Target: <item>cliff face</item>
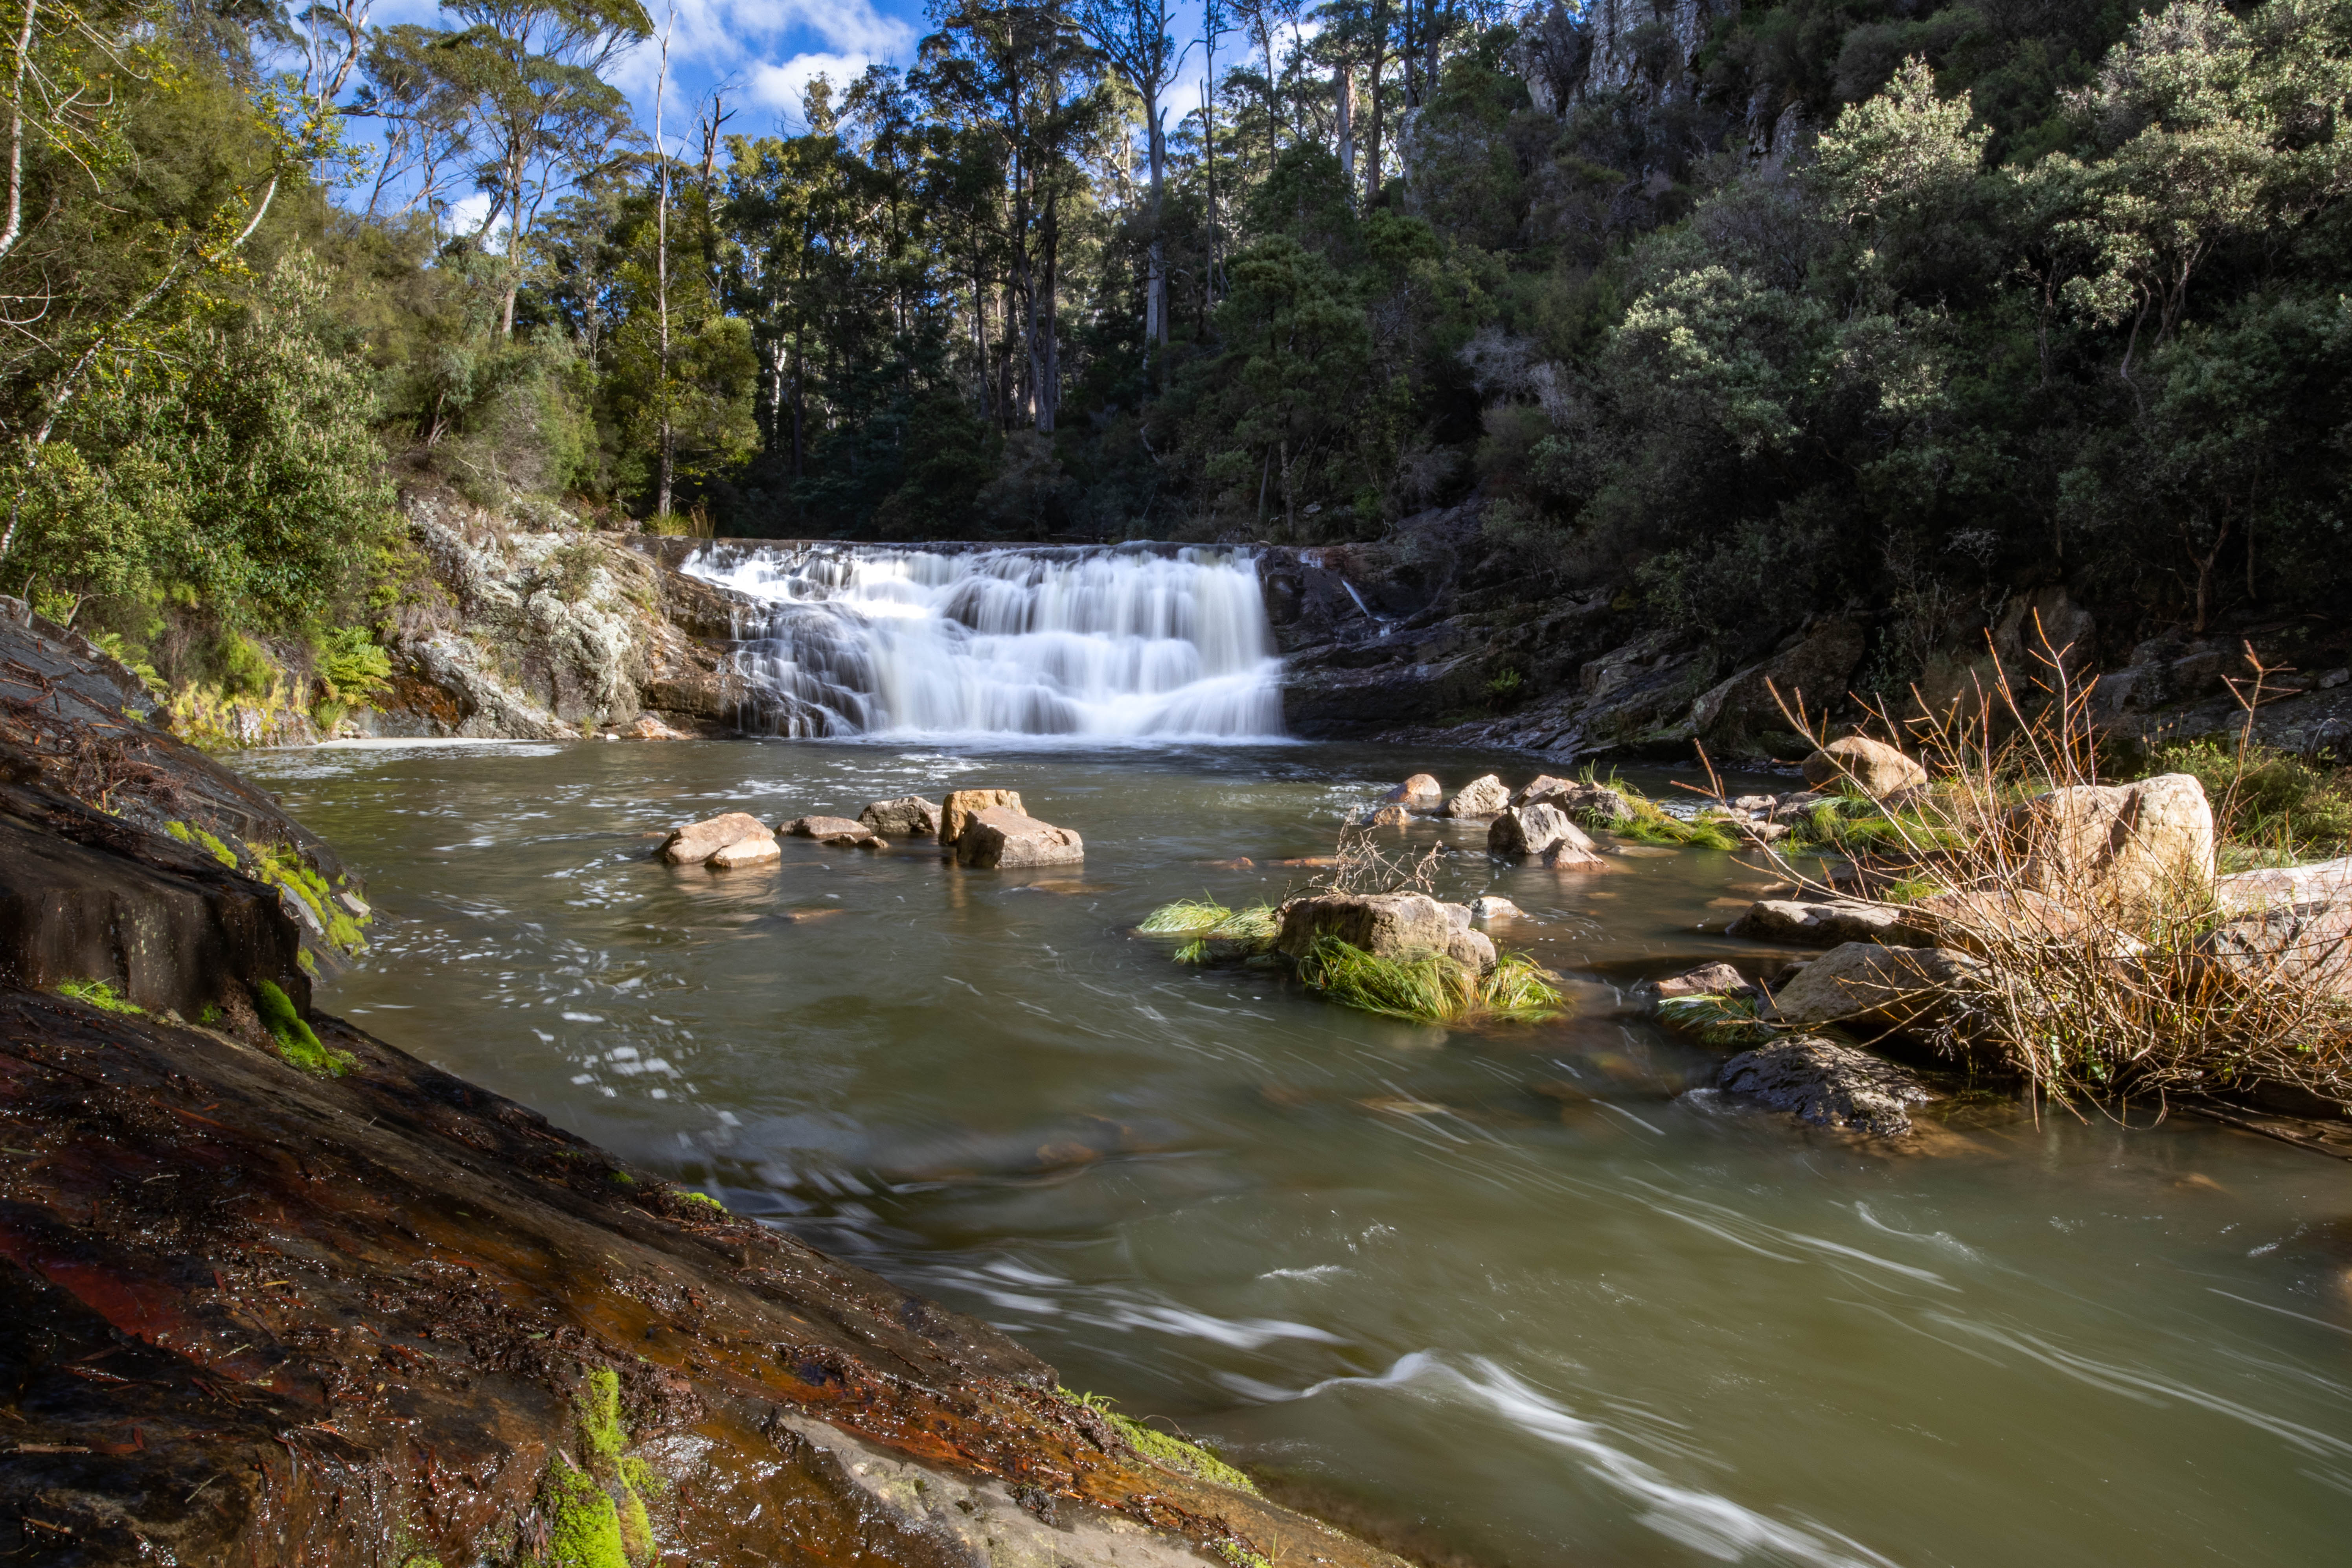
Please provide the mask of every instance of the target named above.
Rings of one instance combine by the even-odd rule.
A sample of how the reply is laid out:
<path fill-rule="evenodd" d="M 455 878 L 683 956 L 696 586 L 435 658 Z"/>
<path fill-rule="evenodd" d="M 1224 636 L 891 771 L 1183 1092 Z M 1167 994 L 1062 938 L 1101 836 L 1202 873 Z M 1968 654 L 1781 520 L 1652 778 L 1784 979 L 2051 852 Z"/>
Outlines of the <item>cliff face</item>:
<path fill-rule="evenodd" d="M 567 1563 L 572 1568 L 850 1561 L 920 1568 L 1257 1565 L 1299 1552 L 1335 1568 L 1402 1568 L 1392 1559 L 1255 1496 L 1140 1455 L 1112 1419 L 1056 1392 L 1053 1371 L 995 1331 L 625 1165 L 523 1107 L 443 1073 L 310 1006 L 299 921 L 278 889 L 167 829 L 194 814 L 265 844 L 314 843 L 267 797 L 107 699 L 115 677 L 37 621 L 15 621 L 0 667 L 37 689 L 9 692 L 0 751 L 0 1405 L 10 1447 L 0 1475 L 0 1555 L 32 1564 Z"/>
<path fill-rule="evenodd" d="M 403 610 L 393 644 L 394 686 L 380 710 L 359 728 L 376 734 L 538 738 L 614 732 L 636 737 L 725 732 L 736 704 L 718 649 L 730 632 L 734 605 L 725 592 L 668 570 L 613 535 L 564 526 L 534 528 L 435 491 L 404 499 L 412 541 L 431 571 L 430 587 Z"/>

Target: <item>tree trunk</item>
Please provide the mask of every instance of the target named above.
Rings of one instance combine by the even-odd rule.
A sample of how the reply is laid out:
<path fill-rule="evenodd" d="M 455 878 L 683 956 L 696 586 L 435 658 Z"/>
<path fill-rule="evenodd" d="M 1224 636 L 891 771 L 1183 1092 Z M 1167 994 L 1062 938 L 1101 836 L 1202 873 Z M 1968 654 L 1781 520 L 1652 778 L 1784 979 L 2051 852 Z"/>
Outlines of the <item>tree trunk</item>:
<path fill-rule="evenodd" d="M 1365 137 L 1365 187 L 1364 208 L 1368 213 L 1377 205 L 1381 188 L 1382 85 L 1388 49 L 1388 0 L 1381 0 L 1375 11 L 1373 50 L 1369 80 L 1368 121 Z"/>
<path fill-rule="evenodd" d="M 1356 161 L 1353 125 L 1354 80 L 1351 64 L 1343 60 L 1335 68 L 1334 87 L 1335 93 L 1337 153 L 1340 167 L 1343 196 L 1352 203 Z"/>
<path fill-rule="evenodd" d="M 1147 306 L 1147 340 L 1153 344 L 1164 346 L 1171 341 L 1168 307 L 1162 198 L 1165 156 L 1162 118 L 1155 88 L 1147 97 L 1150 235 Z"/>

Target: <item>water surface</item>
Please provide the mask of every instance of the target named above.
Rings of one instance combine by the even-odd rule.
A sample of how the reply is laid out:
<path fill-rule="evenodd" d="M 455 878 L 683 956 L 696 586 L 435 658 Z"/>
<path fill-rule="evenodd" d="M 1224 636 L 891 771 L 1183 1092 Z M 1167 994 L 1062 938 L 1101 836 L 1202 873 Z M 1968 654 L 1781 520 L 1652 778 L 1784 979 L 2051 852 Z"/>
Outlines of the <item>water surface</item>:
<path fill-rule="evenodd" d="M 1965 1101 L 1918 1154 L 1897 1155 L 1700 1093 L 1717 1056 L 1657 1030 L 1620 997 L 1629 981 L 1744 950 L 1717 934 L 1759 875 L 1710 852 L 1643 853 L 1604 878 L 1446 860 L 1446 893 L 1504 892 L 1534 918 L 1496 934 L 1569 973 L 1579 1011 L 1560 1024 L 1452 1034 L 1337 1010 L 1266 971 L 1186 971 L 1131 926 L 1170 897 L 1269 898 L 1315 874 L 1277 861 L 1328 853 L 1340 815 L 1423 764 L 1456 784 L 1493 762 L 1516 784 L 1526 763 L 1319 746 L 997 752 L 778 742 L 313 752 L 247 760 L 362 874 L 384 917 L 374 955 L 321 992 L 321 1004 L 631 1158 L 1007 1328 L 1085 1388 L 1192 1430 L 1342 1515 L 1381 1521 L 1424 1552 L 1509 1564 L 2343 1563 L 2352 1514 L 2352 1166 L 2179 1118 L 2151 1131 L 2024 1115 L 1997 1098 Z M 923 846 L 877 856 L 789 841 L 775 870 L 672 869 L 647 858 L 668 825 L 725 809 L 851 814 L 871 798 L 984 784 L 1019 788 L 1032 812 L 1086 835 L 1085 867 L 1037 872 L 958 872 Z M 1479 842 L 1476 831 L 1426 826 L 1412 842 Z"/>

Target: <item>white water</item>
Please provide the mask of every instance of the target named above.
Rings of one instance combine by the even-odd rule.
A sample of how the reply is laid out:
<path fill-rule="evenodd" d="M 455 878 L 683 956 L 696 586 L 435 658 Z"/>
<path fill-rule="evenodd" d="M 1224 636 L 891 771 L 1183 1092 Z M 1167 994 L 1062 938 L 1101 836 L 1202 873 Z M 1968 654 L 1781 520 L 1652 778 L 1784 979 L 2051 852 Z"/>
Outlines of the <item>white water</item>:
<path fill-rule="evenodd" d="M 994 550 L 951 553 L 856 545 L 717 546 L 698 549 L 681 570 L 771 605 L 762 623 L 740 626 L 736 670 L 749 687 L 745 726 L 788 736 L 971 734 L 1173 739 L 1268 739 L 1281 735 L 1279 671 L 1253 553 L 1189 548 L 1168 553 L 1129 548 Z"/>

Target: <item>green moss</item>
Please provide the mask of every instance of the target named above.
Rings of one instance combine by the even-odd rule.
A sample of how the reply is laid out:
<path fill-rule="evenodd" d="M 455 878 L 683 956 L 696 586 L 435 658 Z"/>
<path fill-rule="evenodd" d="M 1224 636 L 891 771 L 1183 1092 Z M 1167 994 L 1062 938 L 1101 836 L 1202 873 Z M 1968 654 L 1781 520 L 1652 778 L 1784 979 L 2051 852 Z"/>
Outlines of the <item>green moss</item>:
<path fill-rule="evenodd" d="M 1095 1410 L 1115 1427 L 1137 1452 L 1165 1469 L 1257 1496 L 1258 1488 L 1245 1473 L 1218 1457 L 1207 1447 L 1171 1436 L 1116 1412 L 1112 1399 L 1094 1394 L 1080 1394 L 1063 1388 L 1056 1391 L 1070 1401 Z"/>
<path fill-rule="evenodd" d="M 547 1563 L 554 1568 L 632 1568 L 624 1539 L 619 1510 L 614 1500 L 593 1477 L 558 1457 L 550 1467 L 542 1485 L 541 1508 L 549 1521 Z"/>
<path fill-rule="evenodd" d="M 342 1077 L 357 1064 L 350 1054 L 327 1048 L 284 993 L 275 983 L 263 979 L 255 984 L 256 1008 L 286 1061 L 300 1069 L 327 1077 Z"/>
<path fill-rule="evenodd" d="M 110 983 L 103 980 L 67 981 L 57 987 L 57 994 L 79 1001 L 105 1012 L 130 1015 L 143 1015 L 144 1010 L 121 994 Z"/>
<path fill-rule="evenodd" d="M 1399 958 L 1379 957 L 1328 935 L 1319 938 L 1298 966 L 1299 978 L 1330 1000 L 1368 1012 L 1420 1022 L 1451 1024 L 1483 1019 L 1538 1021 L 1564 1011 L 1564 999 L 1544 971 L 1523 954 L 1503 954 L 1493 971 L 1482 976 L 1473 967 L 1442 952 L 1424 952 Z"/>
<path fill-rule="evenodd" d="M 730 1213 L 723 1203 L 709 1194 L 688 1189 L 678 1189 L 675 1194 L 681 1201 L 705 1206 L 723 1216 Z"/>
<path fill-rule="evenodd" d="M 582 1443 L 593 1467 L 617 1461 L 628 1437 L 621 1420 L 618 1401 L 619 1382 L 617 1373 L 609 1367 L 598 1367 L 588 1372 L 576 1416 Z"/>
<path fill-rule="evenodd" d="M 348 955 L 357 955 L 367 944 L 360 926 L 340 903 L 327 879 L 289 846 L 247 844 L 255 859 L 255 876 L 299 899 L 310 912 L 331 945 Z"/>
<path fill-rule="evenodd" d="M 608 1180 L 617 1185 L 625 1187 L 636 1185 L 636 1178 L 628 1172 L 615 1170 L 608 1173 Z"/>
<path fill-rule="evenodd" d="M 202 827 L 185 822 L 175 821 L 166 824 L 166 831 L 177 840 L 205 850 L 225 866 L 233 869 L 237 868 L 240 863 L 236 854 L 220 839 Z"/>

